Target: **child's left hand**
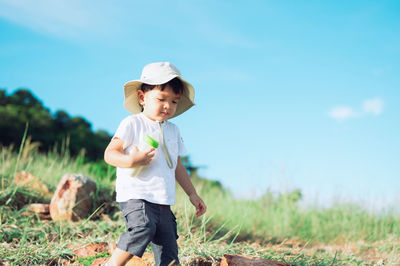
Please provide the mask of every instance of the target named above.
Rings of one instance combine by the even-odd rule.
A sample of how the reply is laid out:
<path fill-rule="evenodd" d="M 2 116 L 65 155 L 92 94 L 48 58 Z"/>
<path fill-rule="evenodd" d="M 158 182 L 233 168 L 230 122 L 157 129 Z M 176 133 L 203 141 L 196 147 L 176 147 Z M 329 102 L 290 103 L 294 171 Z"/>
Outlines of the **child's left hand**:
<path fill-rule="evenodd" d="M 196 216 L 198 217 L 204 214 L 205 213 L 207 208 L 205 204 L 201 198 L 196 194 L 193 194 L 189 196 L 189 198 L 192 204 L 195 206 L 196 210 Z"/>

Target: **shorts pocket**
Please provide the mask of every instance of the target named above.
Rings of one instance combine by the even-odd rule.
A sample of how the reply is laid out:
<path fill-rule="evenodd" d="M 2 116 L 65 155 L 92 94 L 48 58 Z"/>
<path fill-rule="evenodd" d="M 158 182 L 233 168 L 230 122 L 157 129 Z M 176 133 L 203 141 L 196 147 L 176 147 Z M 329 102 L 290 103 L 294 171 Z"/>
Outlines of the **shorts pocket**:
<path fill-rule="evenodd" d="M 135 227 L 141 226 L 146 224 L 145 207 L 145 203 L 142 201 L 135 200 L 131 200 L 126 203 L 126 204 L 122 210 L 122 213 L 124 217 L 126 225 L 128 231 L 132 231 Z"/>

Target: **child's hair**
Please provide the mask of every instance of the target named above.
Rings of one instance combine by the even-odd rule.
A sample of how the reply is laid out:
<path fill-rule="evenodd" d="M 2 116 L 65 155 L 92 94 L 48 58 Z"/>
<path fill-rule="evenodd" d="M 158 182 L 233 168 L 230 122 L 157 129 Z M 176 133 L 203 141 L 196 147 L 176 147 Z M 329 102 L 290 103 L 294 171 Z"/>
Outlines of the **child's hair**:
<path fill-rule="evenodd" d="M 168 84 L 172 89 L 175 94 L 179 95 L 183 93 L 184 92 L 184 88 L 181 80 L 175 77 L 171 80 L 163 84 L 159 85 L 151 85 L 143 83 L 141 86 L 140 90 L 141 90 L 144 92 L 150 91 L 151 90 L 158 86 L 160 87 L 161 91 L 163 91 Z"/>

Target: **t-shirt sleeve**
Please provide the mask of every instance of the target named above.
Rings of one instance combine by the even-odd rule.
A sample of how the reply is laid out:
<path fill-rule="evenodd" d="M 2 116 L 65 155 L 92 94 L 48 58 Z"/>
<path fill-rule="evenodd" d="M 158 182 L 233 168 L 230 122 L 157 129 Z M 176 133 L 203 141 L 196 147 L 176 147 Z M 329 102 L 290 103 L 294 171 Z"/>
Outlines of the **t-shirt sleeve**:
<path fill-rule="evenodd" d="M 178 143 L 178 155 L 181 156 L 187 154 L 187 150 L 182 137 L 181 136 L 179 129 L 177 127 Z"/>
<path fill-rule="evenodd" d="M 133 130 L 132 129 L 132 124 L 130 121 L 129 117 L 121 121 L 121 122 L 116 131 L 114 135 L 114 137 L 118 138 L 124 141 L 123 148 L 124 149 L 125 149 L 132 144 L 133 137 L 132 134 Z"/>

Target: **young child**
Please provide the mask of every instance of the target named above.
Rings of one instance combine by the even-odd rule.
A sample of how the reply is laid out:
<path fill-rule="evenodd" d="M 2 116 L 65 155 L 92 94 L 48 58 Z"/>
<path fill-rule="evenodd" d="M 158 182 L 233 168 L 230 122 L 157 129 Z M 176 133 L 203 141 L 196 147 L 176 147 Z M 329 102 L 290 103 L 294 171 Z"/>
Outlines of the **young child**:
<path fill-rule="evenodd" d="M 124 107 L 133 114 L 121 122 L 114 136 L 105 151 L 104 159 L 108 164 L 117 167 L 116 199 L 119 203 L 126 223 L 127 231 L 121 236 L 116 249 L 106 265 L 123 265 L 134 255 L 141 257 L 150 242 L 157 265 L 179 264 L 178 255 L 176 219 L 170 208 L 175 202 L 175 179 L 179 183 L 196 209 L 196 216 L 202 216 L 206 210 L 206 205 L 198 195 L 179 157 L 186 152 L 178 127 L 167 120 L 181 114 L 194 105 L 194 88 L 182 78 L 178 69 L 168 62 L 148 64 L 144 67 L 140 80 L 128 81 L 124 87 Z M 158 148 L 149 148 L 142 151 L 138 147 L 145 135 L 153 132 L 158 132 L 160 137 Z M 142 169 L 135 172 L 138 167 Z"/>

